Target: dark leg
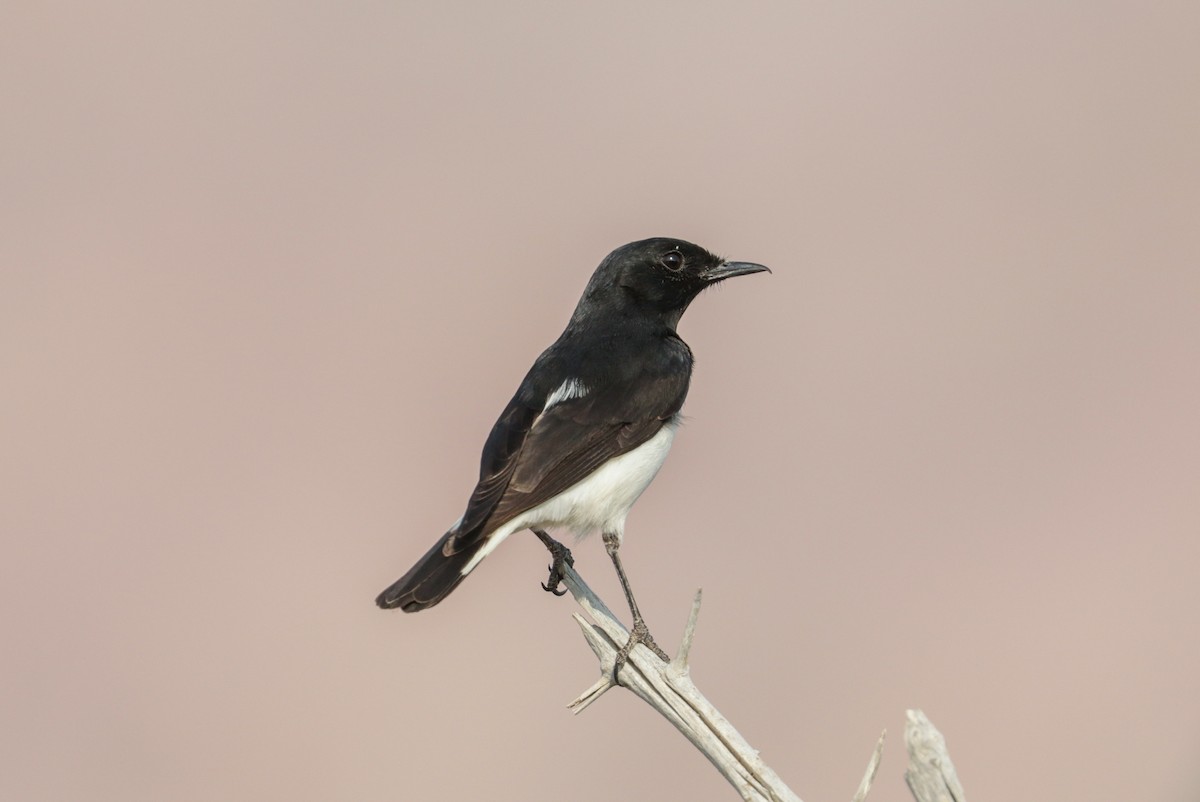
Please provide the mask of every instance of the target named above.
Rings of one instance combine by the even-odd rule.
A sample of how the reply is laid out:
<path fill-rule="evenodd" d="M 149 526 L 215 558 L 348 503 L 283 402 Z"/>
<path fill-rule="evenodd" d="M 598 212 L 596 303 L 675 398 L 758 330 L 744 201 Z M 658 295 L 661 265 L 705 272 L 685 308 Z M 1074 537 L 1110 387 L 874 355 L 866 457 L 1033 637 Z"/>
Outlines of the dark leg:
<path fill-rule="evenodd" d="M 550 536 L 543 530 L 533 529 L 533 531 L 551 553 L 553 561 L 549 568 L 549 576 L 547 582 L 542 584 L 543 589 L 557 596 L 561 596 L 568 592 L 566 588 L 558 589 L 563 578 L 562 565 L 573 566 L 574 562 L 570 550 Z"/>
<path fill-rule="evenodd" d="M 617 653 L 613 673 L 613 682 L 619 685 L 618 672 L 626 661 L 631 650 L 638 643 L 644 644 L 665 662 L 670 662 L 670 658 L 656 643 L 650 633 L 640 613 L 618 554 L 619 540 L 616 534 L 604 533 L 603 540 L 607 551 L 614 565 L 626 597 L 633 619 L 633 627 L 628 641 Z"/>

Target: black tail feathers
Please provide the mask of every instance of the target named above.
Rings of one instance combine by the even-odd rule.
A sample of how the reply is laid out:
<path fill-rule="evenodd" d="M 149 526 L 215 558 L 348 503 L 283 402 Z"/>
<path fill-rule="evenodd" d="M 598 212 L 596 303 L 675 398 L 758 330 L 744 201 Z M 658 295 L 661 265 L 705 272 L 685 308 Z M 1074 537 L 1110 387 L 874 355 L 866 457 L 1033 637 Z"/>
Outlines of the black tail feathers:
<path fill-rule="evenodd" d="M 452 529 L 436 543 L 407 573 L 381 593 L 375 602 L 382 609 L 402 608 L 405 612 L 415 612 L 434 606 L 449 594 L 464 578 L 463 569 L 487 540 L 481 539 L 465 547 L 447 554 L 445 547 L 455 533 Z"/>

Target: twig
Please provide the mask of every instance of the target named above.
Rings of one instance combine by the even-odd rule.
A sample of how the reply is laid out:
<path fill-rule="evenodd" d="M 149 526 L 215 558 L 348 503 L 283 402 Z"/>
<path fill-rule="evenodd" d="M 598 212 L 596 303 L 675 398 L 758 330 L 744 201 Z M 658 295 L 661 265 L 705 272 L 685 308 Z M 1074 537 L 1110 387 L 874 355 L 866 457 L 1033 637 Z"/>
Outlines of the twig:
<path fill-rule="evenodd" d="M 758 802 L 802 802 L 762 760 L 758 753 L 699 691 L 689 677 L 688 660 L 702 596 L 698 590 L 679 651 L 668 665 L 640 643 L 632 650 L 620 673 L 621 684 L 647 703 L 669 721 L 705 755 L 746 801 Z M 564 583 L 591 620 L 575 612 L 574 617 L 589 645 L 600 660 L 601 678 L 568 706 L 578 714 L 613 686 L 612 673 L 617 651 L 628 639 L 628 631 L 570 566 L 563 566 Z M 882 746 L 881 738 L 856 800 L 861 800 L 869 788 Z"/>
<path fill-rule="evenodd" d="M 884 743 L 886 736 L 886 729 L 881 734 L 877 742 L 876 746 L 859 787 L 854 796 L 852 802 L 864 802 L 865 799 L 873 783 L 881 760 Z"/>

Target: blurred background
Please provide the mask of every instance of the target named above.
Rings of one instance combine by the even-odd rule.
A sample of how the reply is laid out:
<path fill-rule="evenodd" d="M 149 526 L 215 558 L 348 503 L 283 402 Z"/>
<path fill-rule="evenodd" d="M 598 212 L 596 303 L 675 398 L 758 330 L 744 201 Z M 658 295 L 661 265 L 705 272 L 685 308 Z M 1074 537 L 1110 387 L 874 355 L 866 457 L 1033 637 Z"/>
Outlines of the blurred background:
<path fill-rule="evenodd" d="M 487 431 L 535 356 L 558 335 L 594 266 L 614 246 L 651 235 L 677 236 L 775 271 L 726 284 L 696 301 L 680 328 L 698 358 L 684 427 L 662 472 L 630 517 L 623 557 L 658 641 L 676 644 L 697 586 L 706 594 L 692 657 L 694 680 L 807 802 L 850 798 L 881 729 L 890 732 L 873 802 L 909 800 L 902 778 L 904 709 L 921 707 L 943 732 L 971 799 L 1196 799 L 1200 786 L 1200 145 L 1200 11 L 1194 3 L 222 3 L 7 4 L 0 27 L 0 510 L 3 679 L 0 696 L 0 797 L 13 800 L 733 799 L 732 789 L 674 730 L 626 692 L 613 692 L 577 719 L 564 706 L 597 677 L 597 665 L 570 618 L 574 605 L 541 592 L 547 557 L 532 535 L 515 535 L 440 607 L 417 616 L 379 612 L 371 602 L 463 512 Z M 577 568 L 614 605 L 621 593 L 598 538 L 576 547 Z"/>

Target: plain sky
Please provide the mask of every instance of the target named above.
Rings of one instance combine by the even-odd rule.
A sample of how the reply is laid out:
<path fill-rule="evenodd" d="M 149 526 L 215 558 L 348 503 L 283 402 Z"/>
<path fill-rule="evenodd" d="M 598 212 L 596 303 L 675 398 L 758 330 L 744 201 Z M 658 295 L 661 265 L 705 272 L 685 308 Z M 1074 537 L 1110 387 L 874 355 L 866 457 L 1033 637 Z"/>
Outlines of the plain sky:
<path fill-rule="evenodd" d="M 1200 782 L 1200 8 L 1194 2 L 280 3 L 8 3 L 0 14 L 0 773 L 0 798 L 25 802 L 729 799 L 735 795 L 686 741 L 627 693 L 613 692 L 577 718 L 564 708 L 598 673 L 564 600 L 540 591 L 547 557 L 532 535 L 515 535 L 440 607 L 417 615 L 378 611 L 371 602 L 462 513 L 488 429 L 535 356 L 558 335 L 595 264 L 616 245 L 652 235 L 679 237 L 774 269 L 702 295 L 680 327 L 698 357 L 685 425 L 661 474 L 630 516 L 623 556 L 658 642 L 675 644 L 697 586 L 706 594 L 692 657 L 695 682 L 807 802 L 850 798 L 881 729 L 890 735 L 872 802 L 904 801 L 903 711 L 921 707 L 944 733 L 971 800 L 1196 800 Z M 575 548 L 579 571 L 615 605 L 620 592 L 598 538 Z"/>

